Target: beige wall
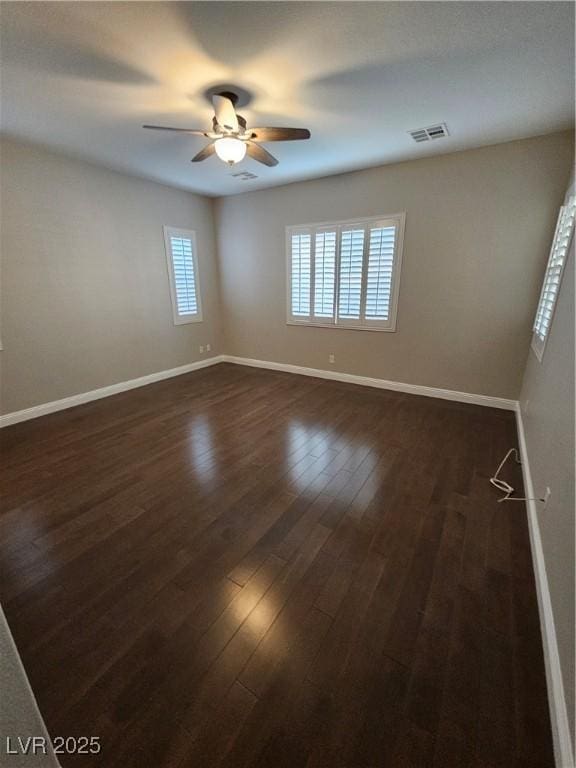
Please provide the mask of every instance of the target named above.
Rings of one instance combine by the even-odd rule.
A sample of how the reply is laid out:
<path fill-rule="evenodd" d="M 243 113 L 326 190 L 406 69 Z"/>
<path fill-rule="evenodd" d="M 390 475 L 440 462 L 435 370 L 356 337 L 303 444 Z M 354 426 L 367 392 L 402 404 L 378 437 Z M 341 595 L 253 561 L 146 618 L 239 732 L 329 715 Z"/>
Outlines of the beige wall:
<path fill-rule="evenodd" d="M 509 398 L 518 397 L 543 266 L 572 156 L 572 135 L 564 133 L 393 165 L 213 201 L 8 140 L 2 141 L 2 362 L 2 412 L 9 412 L 199 360 L 199 344 L 211 343 L 212 351 L 340 371 L 417 384 Z M 285 225 L 406 211 L 406 238 L 396 334 L 286 326 L 285 273 Z M 205 320 L 200 324 L 173 326 L 162 235 L 163 223 L 197 230 Z M 334 367 L 327 364 L 330 352 L 337 356 Z M 220 318 L 227 332 L 221 339 Z M 218 260 L 214 231 L 218 231 Z"/>
<path fill-rule="evenodd" d="M 416 384 L 515 399 L 519 394 L 535 305 L 548 246 L 553 233 L 556 212 L 566 186 L 572 154 L 572 135 L 563 133 L 403 163 L 220 199 L 217 203 L 218 240 L 227 352 L 234 355 L 333 370 Z M 285 227 L 290 225 L 393 213 L 406 210 L 406 234 L 396 333 L 286 326 Z M 330 352 L 337 356 L 334 367 L 327 362 Z"/>
<path fill-rule="evenodd" d="M 2 273 L 1 334 L 4 349 L 0 354 L 2 369 L 2 412 L 9 412 L 200 360 L 199 346 L 210 342 L 214 354 L 220 351 L 220 316 L 212 200 L 79 162 L 23 144 L 3 140 L 1 187 L 2 201 L 1 238 Z M 162 228 L 164 224 L 197 230 L 204 322 L 197 324 L 173 325 Z"/>
<path fill-rule="evenodd" d="M 544 495 L 547 486 L 551 488 L 551 495 L 545 510 L 537 503 L 538 518 L 563 676 L 565 693 L 572 735 L 576 726 L 574 693 L 575 663 L 574 649 L 576 620 L 574 582 L 575 532 L 575 447 L 574 438 L 575 404 L 574 366 L 575 336 L 575 244 L 573 238 L 548 342 L 541 363 L 532 352 L 529 353 L 520 399 L 530 467 L 536 495 Z"/>

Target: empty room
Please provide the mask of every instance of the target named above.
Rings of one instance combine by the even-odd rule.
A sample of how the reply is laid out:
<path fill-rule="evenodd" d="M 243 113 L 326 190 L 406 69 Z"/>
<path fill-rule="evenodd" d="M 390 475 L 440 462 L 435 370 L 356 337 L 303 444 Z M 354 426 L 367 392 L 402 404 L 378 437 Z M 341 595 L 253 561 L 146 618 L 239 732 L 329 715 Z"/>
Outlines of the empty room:
<path fill-rule="evenodd" d="M 574 167 L 574 3 L 553 2 L 4 2 L 0 6 L 0 281 L 0 765 L 14 768 L 574 768 L 575 686 L 574 230 L 576 214 Z"/>

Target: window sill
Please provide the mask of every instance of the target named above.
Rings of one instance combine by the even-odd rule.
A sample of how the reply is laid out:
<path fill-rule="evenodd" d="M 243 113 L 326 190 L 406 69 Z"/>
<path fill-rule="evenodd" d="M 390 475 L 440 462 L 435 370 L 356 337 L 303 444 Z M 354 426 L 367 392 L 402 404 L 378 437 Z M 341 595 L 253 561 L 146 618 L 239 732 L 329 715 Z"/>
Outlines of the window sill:
<path fill-rule="evenodd" d="M 174 319 L 174 325 L 176 326 L 189 324 L 196 323 L 201 323 L 203 320 L 201 316 L 196 316 L 190 317 L 182 316 Z"/>
<path fill-rule="evenodd" d="M 286 324 L 290 326 L 321 328 L 337 330 L 363 331 L 392 333 L 396 331 L 396 327 L 379 327 L 356 325 L 332 324 L 324 324 L 315 322 L 287 320 Z"/>

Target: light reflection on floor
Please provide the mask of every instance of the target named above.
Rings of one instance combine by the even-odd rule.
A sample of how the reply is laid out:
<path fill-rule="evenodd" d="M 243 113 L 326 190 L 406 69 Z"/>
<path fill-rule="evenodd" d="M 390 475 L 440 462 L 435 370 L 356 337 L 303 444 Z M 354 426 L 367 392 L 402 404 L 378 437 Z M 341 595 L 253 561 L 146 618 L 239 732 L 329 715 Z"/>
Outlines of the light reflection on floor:
<path fill-rule="evenodd" d="M 197 414 L 192 419 L 190 425 L 190 433 L 188 441 L 190 453 L 191 465 L 194 471 L 196 478 L 200 484 L 210 484 L 214 482 L 218 473 L 218 462 L 214 451 L 213 434 L 213 430 L 211 422 L 205 414 Z"/>
<path fill-rule="evenodd" d="M 299 492 L 307 488 L 312 492 L 310 472 L 305 471 L 323 460 L 327 465 L 327 472 L 330 472 L 330 460 L 339 455 L 341 465 L 348 460 L 360 462 L 370 451 L 371 444 L 360 434 L 346 436 L 346 440 L 342 441 L 342 434 L 332 426 L 318 422 L 306 423 L 301 417 L 288 419 L 282 428 L 284 439 L 284 455 L 287 469 L 286 478 L 295 491 Z M 219 478 L 222 468 L 222 456 L 215 449 L 212 422 L 207 414 L 197 414 L 191 417 L 189 435 L 187 443 L 190 457 L 190 466 L 198 483 L 206 490 L 210 489 Z M 242 435 L 233 430 L 228 434 L 220 434 L 220 438 L 225 437 L 228 449 L 235 453 L 257 449 L 257 445 L 244 445 Z M 266 463 L 266 456 L 258 454 L 256 450 L 254 457 L 255 467 Z M 316 485 L 325 481 L 327 476 L 314 472 Z"/>
<path fill-rule="evenodd" d="M 288 460 L 290 480 L 296 490 L 301 491 L 309 487 L 310 477 L 306 470 L 315 459 L 319 462 L 326 461 L 327 467 L 327 472 L 331 472 L 330 466 L 334 457 L 339 456 L 339 466 L 343 468 L 350 462 L 360 463 L 370 452 L 371 444 L 365 440 L 361 434 L 355 435 L 347 435 L 344 442 L 340 433 L 332 427 L 319 424 L 307 425 L 300 420 L 292 420 L 286 426 L 286 449 Z M 324 479 L 314 472 L 315 482 L 320 482 Z"/>

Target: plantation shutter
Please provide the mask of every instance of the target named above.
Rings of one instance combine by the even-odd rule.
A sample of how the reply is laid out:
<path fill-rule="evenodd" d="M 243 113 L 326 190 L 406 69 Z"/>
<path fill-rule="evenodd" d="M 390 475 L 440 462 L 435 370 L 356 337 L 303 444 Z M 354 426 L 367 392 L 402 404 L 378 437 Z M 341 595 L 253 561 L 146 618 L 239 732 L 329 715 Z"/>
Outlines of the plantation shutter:
<path fill-rule="evenodd" d="M 314 317 L 334 322 L 334 315 L 336 273 L 336 254 L 337 234 L 335 230 L 316 232 L 314 255 Z"/>
<path fill-rule="evenodd" d="M 291 240 L 291 314 L 295 317 L 310 317 L 311 272 L 311 236 L 309 232 L 302 232 L 292 235 Z"/>
<path fill-rule="evenodd" d="M 364 245 L 365 233 L 364 228 L 347 228 L 342 230 L 341 236 L 340 253 L 339 288 L 338 307 L 338 319 L 355 320 L 360 320 L 362 288 L 362 280 L 364 253 Z"/>
<path fill-rule="evenodd" d="M 197 295 L 192 245 L 192 239 L 180 236 L 170 236 L 170 240 L 176 295 L 177 311 L 179 316 L 194 314 L 198 311 Z"/>
<path fill-rule="evenodd" d="M 392 226 L 371 228 L 368 253 L 365 311 L 364 315 L 366 320 L 388 320 L 390 315 L 396 236 L 396 228 Z"/>
<path fill-rule="evenodd" d="M 287 227 L 287 306 L 289 323 L 347 328 L 395 331 L 404 225 L 404 214 L 397 214 L 392 216 L 321 224 Z"/>
<path fill-rule="evenodd" d="M 549 333 L 568 251 L 574 227 L 576 211 L 576 197 L 571 197 L 566 205 L 560 209 L 558 220 L 544 279 L 533 328 L 533 347 L 540 360 Z"/>
<path fill-rule="evenodd" d="M 199 287 L 195 232 L 164 227 L 166 251 L 170 281 L 170 290 L 173 308 L 174 323 L 179 324 L 190 322 L 196 322 L 201 320 L 201 305 Z"/>

